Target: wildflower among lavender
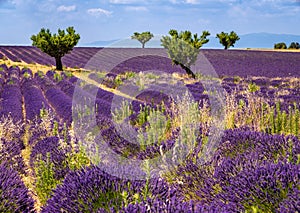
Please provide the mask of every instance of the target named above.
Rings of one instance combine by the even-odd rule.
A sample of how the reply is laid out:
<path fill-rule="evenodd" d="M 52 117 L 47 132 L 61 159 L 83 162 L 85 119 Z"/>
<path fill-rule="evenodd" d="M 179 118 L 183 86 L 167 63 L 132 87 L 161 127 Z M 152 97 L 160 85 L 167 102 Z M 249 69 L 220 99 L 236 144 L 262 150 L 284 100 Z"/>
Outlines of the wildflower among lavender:
<path fill-rule="evenodd" d="M 50 162 L 54 164 L 54 170 L 56 179 L 60 179 L 64 177 L 69 170 L 70 169 L 66 167 L 68 166 L 64 164 L 65 158 L 66 160 L 65 150 L 61 150 L 59 147 L 59 138 L 57 137 L 48 137 L 44 139 L 37 142 L 36 144 L 32 149 L 30 157 L 30 164 L 32 168 L 35 167 L 35 163 L 41 160 L 45 162 L 47 161 L 47 152 L 50 156 Z"/>

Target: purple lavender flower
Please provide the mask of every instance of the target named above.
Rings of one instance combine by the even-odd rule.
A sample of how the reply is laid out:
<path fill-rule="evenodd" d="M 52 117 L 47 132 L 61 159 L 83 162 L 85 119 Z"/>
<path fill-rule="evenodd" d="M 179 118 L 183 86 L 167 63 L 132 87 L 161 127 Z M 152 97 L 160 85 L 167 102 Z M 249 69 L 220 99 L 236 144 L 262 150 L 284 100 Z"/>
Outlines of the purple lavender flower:
<path fill-rule="evenodd" d="M 127 208 L 131 209 L 132 204 L 135 209 L 134 204 L 143 200 L 152 200 L 148 203 L 153 203 L 153 209 L 167 207 L 171 209 L 174 204 L 180 205 L 182 198 L 178 195 L 177 191 L 162 180 L 155 179 L 150 181 L 149 188 L 149 196 L 144 199 L 143 194 L 145 183 L 145 181 L 133 181 L 123 180 L 103 172 L 100 168 L 92 166 L 91 168 L 86 168 L 76 172 L 71 172 L 65 179 L 62 185 L 58 186 L 54 191 L 53 197 L 49 199 L 41 212 L 54 212 L 58 211 L 75 212 L 82 212 L 86 211 L 91 212 L 127 212 Z M 139 193 L 139 198 L 135 197 Z"/>
<path fill-rule="evenodd" d="M 31 120 L 33 120 L 40 117 L 40 111 L 43 109 L 50 109 L 50 107 L 42 92 L 42 91 L 35 80 L 35 79 L 30 78 L 26 79 L 25 77 L 22 82 L 22 86 L 21 86 L 25 104 L 26 115 L 26 119 Z"/>
<path fill-rule="evenodd" d="M 34 207 L 34 202 L 32 198 L 30 197 L 28 189 L 26 187 L 17 172 L 12 169 L 2 165 L 0 165 L 0 212 L 16 212 L 20 213 L 31 212 L 35 212 Z"/>
<path fill-rule="evenodd" d="M 2 147 L 0 150 L 0 164 L 2 164 L 10 168 L 12 168 L 19 172 L 21 174 L 25 174 L 25 166 L 21 153 L 22 149 L 24 149 L 24 145 L 22 141 L 17 139 L 11 141 L 7 141 L 3 139 L 2 139 L 0 143 L 2 143 Z"/>
<path fill-rule="evenodd" d="M 1 109 L 0 113 L 0 117 L 4 116 L 5 118 L 9 115 L 11 115 L 14 121 L 14 122 L 18 122 L 22 120 L 23 119 L 22 104 L 22 95 L 20 89 L 20 87 L 17 81 L 17 84 L 6 82 L 6 83 L 3 88 L 3 91 L 1 95 L 2 101 L 1 99 L 0 105 L 0 109 Z"/>

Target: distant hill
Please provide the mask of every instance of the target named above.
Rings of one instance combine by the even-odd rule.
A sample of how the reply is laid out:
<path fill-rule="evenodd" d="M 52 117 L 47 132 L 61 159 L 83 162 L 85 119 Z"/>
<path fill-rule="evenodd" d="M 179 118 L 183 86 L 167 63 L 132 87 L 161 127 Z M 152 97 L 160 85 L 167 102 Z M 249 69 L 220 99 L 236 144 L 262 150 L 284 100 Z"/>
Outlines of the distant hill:
<path fill-rule="evenodd" d="M 79 45 L 79 46 L 86 47 L 134 47 L 141 47 L 141 43 L 136 40 L 132 40 L 131 38 L 127 38 L 123 39 L 118 39 L 103 41 L 96 41 L 89 43 Z M 160 42 L 161 36 L 154 36 L 150 41 L 145 44 L 146 49 L 147 48 L 151 47 L 152 48 L 160 48 Z"/>
<path fill-rule="evenodd" d="M 106 47 L 119 40 L 120 39 L 114 39 L 116 40 L 101 41 L 96 41 L 89 43 L 87 43 L 79 45 L 78 46 L 93 47 Z"/>
<path fill-rule="evenodd" d="M 246 47 L 254 48 L 273 48 L 275 43 L 284 42 L 285 42 L 287 46 L 289 46 L 291 42 L 296 42 L 300 43 L 300 35 L 281 34 L 261 33 L 254 33 L 250 34 L 240 35 L 241 39 L 237 42 L 236 48 L 248 48 Z"/>
<path fill-rule="evenodd" d="M 249 34 L 239 35 L 240 39 L 236 44 L 234 48 L 273 48 L 275 43 L 284 42 L 289 46 L 291 42 L 300 42 L 300 35 L 281 34 L 263 33 L 253 33 Z M 85 46 L 90 47 L 88 46 L 99 47 L 141 47 L 141 44 L 137 40 L 133 40 L 129 38 L 124 39 L 117 39 L 105 41 L 97 41 L 89 43 L 78 45 L 81 46 Z M 202 47 L 205 48 L 215 48 L 222 49 L 223 47 L 219 42 L 215 35 L 209 37 L 210 41 Z M 152 48 L 161 48 L 161 41 L 160 43 L 161 36 L 156 36 L 146 43 L 145 47 Z"/>

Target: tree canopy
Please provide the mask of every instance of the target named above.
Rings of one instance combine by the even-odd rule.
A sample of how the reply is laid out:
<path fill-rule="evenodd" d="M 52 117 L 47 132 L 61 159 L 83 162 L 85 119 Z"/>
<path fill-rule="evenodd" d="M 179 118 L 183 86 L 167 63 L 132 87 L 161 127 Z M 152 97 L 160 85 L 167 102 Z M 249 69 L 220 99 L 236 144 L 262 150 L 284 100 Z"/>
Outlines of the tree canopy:
<path fill-rule="evenodd" d="M 287 49 L 287 45 L 283 42 L 278 43 L 274 44 L 274 49 Z"/>
<path fill-rule="evenodd" d="M 169 32 L 170 36 L 163 36 L 161 40 L 162 44 L 161 44 L 167 51 L 169 56 L 172 60 L 172 63 L 176 65 L 180 65 L 191 77 L 195 78 L 195 75 L 190 68 L 196 61 L 201 47 L 210 40 L 206 38 L 211 34 L 207 31 L 203 31 L 201 36 L 199 38 L 197 33 L 193 34 L 189 31 L 182 31 L 178 34 L 177 30 L 171 29 Z"/>
<path fill-rule="evenodd" d="M 216 38 L 219 38 L 219 42 L 223 45 L 225 50 L 231 47 L 234 47 L 234 44 L 240 39 L 237 34 L 233 31 L 231 31 L 230 34 L 223 32 L 222 32 L 218 34 L 216 34 Z"/>
<path fill-rule="evenodd" d="M 36 35 L 31 35 L 31 40 L 33 41 L 32 45 L 37 47 L 50 56 L 55 58 L 56 62 L 56 69 L 58 70 L 62 70 L 62 65 L 61 58 L 72 50 L 74 46 L 76 46 L 80 38 L 80 34 L 75 34 L 75 31 L 73 27 L 68 27 L 65 33 L 65 30 L 58 29 L 58 34 L 52 34 L 49 29 L 46 29 L 42 28 L 40 32 Z"/>
<path fill-rule="evenodd" d="M 300 49 L 300 46 L 298 42 L 291 42 L 291 45 L 290 43 L 289 49 Z"/>
<path fill-rule="evenodd" d="M 134 35 L 131 36 L 131 39 L 135 39 L 139 41 L 142 45 L 142 49 L 143 48 L 145 47 L 145 43 L 149 41 L 152 37 L 153 39 L 153 34 L 148 31 L 147 32 L 143 32 L 141 33 L 135 32 Z"/>

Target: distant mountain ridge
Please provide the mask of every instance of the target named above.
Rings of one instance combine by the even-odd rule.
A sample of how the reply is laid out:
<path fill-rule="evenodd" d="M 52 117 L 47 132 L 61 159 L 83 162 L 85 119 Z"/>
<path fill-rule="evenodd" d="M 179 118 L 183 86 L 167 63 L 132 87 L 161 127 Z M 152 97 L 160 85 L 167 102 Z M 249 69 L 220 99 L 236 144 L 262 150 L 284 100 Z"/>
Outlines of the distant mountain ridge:
<path fill-rule="evenodd" d="M 241 39 L 237 42 L 237 47 L 242 48 L 248 48 L 246 47 L 255 48 L 273 48 L 275 43 L 284 42 L 288 46 L 289 46 L 291 42 L 296 42 L 300 43 L 300 35 L 282 34 L 261 33 L 251 33 L 253 34 L 249 34 L 241 35 Z"/>
<path fill-rule="evenodd" d="M 300 35 L 284 34 L 262 33 L 251 33 L 249 34 L 239 35 L 240 40 L 236 42 L 234 48 L 273 48 L 275 43 L 284 42 L 288 47 L 291 42 L 296 42 L 300 43 Z M 83 46 L 90 47 L 88 46 L 97 47 L 141 47 L 141 44 L 137 40 L 133 40 L 129 38 L 125 39 L 118 39 L 103 41 L 96 41 L 79 45 L 79 46 Z M 219 42 L 215 35 L 209 37 L 210 41 L 202 47 L 205 48 L 218 48 L 222 49 L 223 47 Z M 161 36 L 156 36 L 152 39 L 146 43 L 145 47 L 152 48 L 162 48 L 160 40 Z"/>
<path fill-rule="evenodd" d="M 94 47 L 106 47 L 119 40 L 120 39 L 113 39 L 115 40 L 100 41 L 95 41 L 90 43 L 86 43 L 78 46 Z"/>

